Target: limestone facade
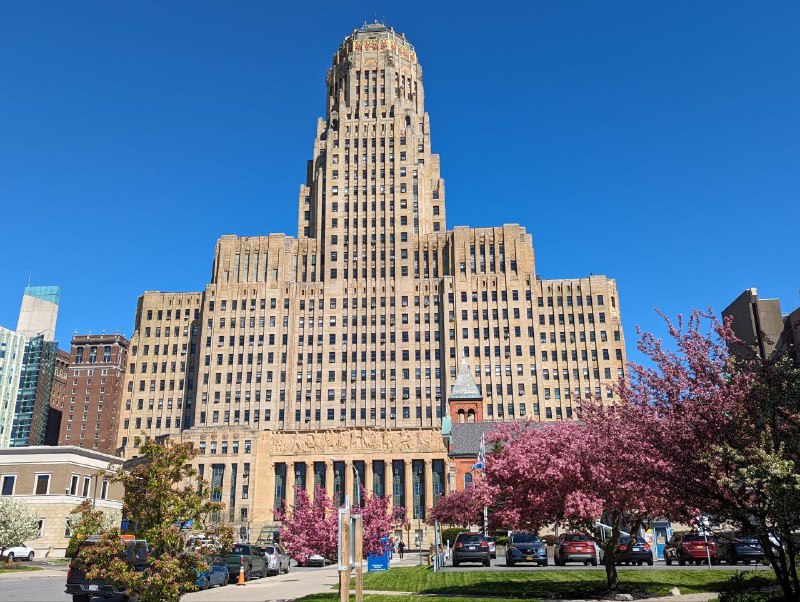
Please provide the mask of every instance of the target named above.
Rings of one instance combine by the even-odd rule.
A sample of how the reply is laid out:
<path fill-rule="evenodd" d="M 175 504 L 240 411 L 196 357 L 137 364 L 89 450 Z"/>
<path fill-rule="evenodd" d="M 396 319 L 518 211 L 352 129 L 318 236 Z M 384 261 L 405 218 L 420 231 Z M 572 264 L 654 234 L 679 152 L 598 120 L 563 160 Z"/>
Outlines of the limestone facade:
<path fill-rule="evenodd" d="M 439 156 L 432 152 L 430 119 L 424 108 L 423 76 L 414 48 L 403 35 L 377 24 L 355 30 L 338 48 L 327 76 L 326 116 L 318 120 L 306 181 L 299 190 L 297 238 L 281 234 L 253 237 L 221 236 L 216 246 L 210 284 L 197 293 L 145 292 L 139 300 L 116 444 L 130 457 L 143 436 L 171 435 L 206 444 L 197 460 L 209 480 L 213 464 L 228 502 L 235 497 L 234 520 L 246 519 L 257 530 L 272 523 L 274 503 L 291 503 L 293 483 L 311 484 L 324 478 L 325 488 L 352 492 L 352 464 L 371 487 L 378 469 L 391 476 L 393 501 L 407 506 L 410 519 L 426 510 L 439 492 L 451 489 L 451 471 L 440 429 L 460 360 L 465 358 L 483 395 L 482 415 L 486 420 L 531 419 L 570 419 L 585 394 L 597 394 L 614 402 L 608 389 L 625 369 L 625 350 L 616 282 L 604 276 L 544 281 L 536 274 L 531 234 L 515 223 L 494 228 L 447 227 Z M 209 464 L 214 439 L 217 457 Z M 224 436 L 228 453 L 221 453 Z"/>

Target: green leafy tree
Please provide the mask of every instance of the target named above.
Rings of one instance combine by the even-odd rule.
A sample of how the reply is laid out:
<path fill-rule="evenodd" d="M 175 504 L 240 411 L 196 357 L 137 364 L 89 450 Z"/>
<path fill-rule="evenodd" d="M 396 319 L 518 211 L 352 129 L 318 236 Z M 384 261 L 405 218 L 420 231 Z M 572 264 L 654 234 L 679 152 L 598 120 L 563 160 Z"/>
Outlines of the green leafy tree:
<path fill-rule="evenodd" d="M 72 557 L 77 549 L 80 543 L 90 535 L 99 535 L 111 529 L 120 524 L 121 513 L 116 510 L 105 511 L 95 506 L 92 500 L 86 499 L 77 506 L 67 517 L 67 524 L 71 534 L 70 540 L 66 553 L 66 557 Z"/>
<path fill-rule="evenodd" d="M 10 497 L 0 497 L 0 556 L 7 548 L 23 544 L 26 541 L 33 539 L 39 534 L 38 517 L 23 501 L 14 499 Z"/>
<path fill-rule="evenodd" d="M 219 503 L 210 501 L 205 481 L 198 481 L 196 472 L 189 463 L 196 453 L 190 443 L 156 442 L 147 438 L 139 449 L 140 456 L 125 469 L 111 476 L 111 480 L 122 483 L 125 490 L 123 512 L 138 537 L 147 541 L 151 549 L 146 570 L 138 570 L 126 559 L 126 548 L 118 530 L 114 529 L 105 532 L 97 544 L 83 548 L 79 556 L 87 564 L 89 578 L 107 580 L 121 585 L 141 602 L 178 602 L 182 594 L 196 589 L 197 572 L 207 569 L 202 551 L 185 549 L 185 540 L 181 527 L 191 521 L 195 530 L 204 530 L 210 516 L 219 513 L 223 506 Z"/>

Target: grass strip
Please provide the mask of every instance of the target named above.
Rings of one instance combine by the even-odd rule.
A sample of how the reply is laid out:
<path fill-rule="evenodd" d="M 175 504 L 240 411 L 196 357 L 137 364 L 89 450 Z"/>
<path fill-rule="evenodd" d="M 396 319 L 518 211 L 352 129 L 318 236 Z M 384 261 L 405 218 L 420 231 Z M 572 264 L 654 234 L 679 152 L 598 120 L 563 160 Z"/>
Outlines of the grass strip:
<path fill-rule="evenodd" d="M 471 598 L 482 597 L 517 599 L 538 599 L 550 596 L 558 598 L 591 598 L 601 596 L 607 591 L 605 572 L 594 570 L 539 571 L 535 570 L 513 571 L 441 571 L 435 573 L 426 567 L 398 567 L 385 572 L 364 574 L 364 589 L 376 591 L 396 591 Z M 683 594 L 720 591 L 732 575 L 726 571 L 628 570 L 619 570 L 622 592 L 634 592 L 656 596 L 668 596 L 671 588 L 678 587 Z"/>

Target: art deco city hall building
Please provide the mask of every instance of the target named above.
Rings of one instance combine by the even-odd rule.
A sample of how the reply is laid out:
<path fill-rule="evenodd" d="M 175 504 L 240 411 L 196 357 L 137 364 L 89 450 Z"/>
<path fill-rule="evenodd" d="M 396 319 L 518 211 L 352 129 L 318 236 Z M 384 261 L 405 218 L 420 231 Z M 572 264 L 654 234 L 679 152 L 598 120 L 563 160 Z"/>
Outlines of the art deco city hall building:
<path fill-rule="evenodd" d="M 273 520 L 273 506 L 293 502 L 295 484 L 311 489 L 316 482 L 339 499 L 358 482 L 408 508 L 409 518 L 421 518 L 439 495 L 458 484 L 451 478 L 447 442 L 440 431 L 461 359 L 483 395 L 483 420 L 570 419 L 583 396 L 594 393 L 605 398 L 626 363 L 616 282 L 603 276 L 545 281 L 536 276 L 531 235 L 518 225 L 478 229 L 446 226 L 445 193 L 438 154 L 433 154 L 430 121 L 425 109 L 422 71 L 416 52 L 404 36 L 382 25 L 367 25 L 348 36 L 336 52 L 327 75 L 326 118 L 318 120 L 306 183 L 300 187 L 297 238 L 279 234 L 255 237 L 222 236 L 216 246 L 211 281 L 201 293 L 144 292 L 138 303 L 118 439 L 127 456 L 135 455 L 140 437 L 169 434 L 195 443 L 201 452 L 195 462 L 236 521 L 245 520 L 256 529 Z"/>

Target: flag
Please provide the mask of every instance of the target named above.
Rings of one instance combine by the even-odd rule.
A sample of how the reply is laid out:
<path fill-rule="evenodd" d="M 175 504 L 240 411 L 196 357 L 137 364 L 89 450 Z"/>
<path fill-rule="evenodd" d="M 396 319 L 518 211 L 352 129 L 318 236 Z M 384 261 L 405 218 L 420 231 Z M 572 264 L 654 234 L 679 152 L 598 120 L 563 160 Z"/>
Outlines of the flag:
<path fill-rule="evenodd" d="M 472 471 L 477 470 L 485 470 L 486 465 L 485 454 L 485 442 L 484 437 L 482 434 L 481 443 L 479 449 L 477 461 L 471 468 Z"/>

